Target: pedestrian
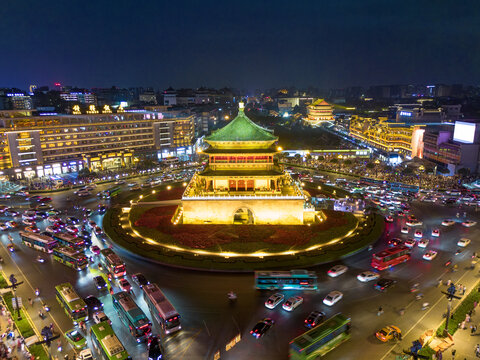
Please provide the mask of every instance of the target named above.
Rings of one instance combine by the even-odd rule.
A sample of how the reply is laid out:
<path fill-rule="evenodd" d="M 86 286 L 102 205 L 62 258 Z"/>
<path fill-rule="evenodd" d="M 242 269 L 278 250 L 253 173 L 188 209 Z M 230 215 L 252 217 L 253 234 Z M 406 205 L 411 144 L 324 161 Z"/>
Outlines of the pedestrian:
<path fill-rule="evenodd" d="M 401 308 L 399 311 L 400 316 L 403 316 L 405 313 L 405 308 Z"/>
<path fill-rule="evenodd" d="M 480 355 L 480 344 L 478 344 L 474 347 L 476 348 L 474 349 L 476 357 L 479 357 Z"/>
<path fill-rule="evenodd" d="M 467 290 L 466 285 L 463 285 L 462 290 L 462 294 L 463 296 L 466 292 L 466 288 Z"/>
<path fill-rule="evenodd" d="M 383 312 L 384 312 L 382 307 L 380 306 L 378 309 L 377 316 L 379 316 L 383 314 Z"/>
<path fill-rule="evenodd" d="M 437 287 L 439 287 L 443 284 L 443 280 L 441 279 L 439 279 Z"/>
<path fill-rule="evenodd" d="M 465 319 L 465 321 L 466 323 L 470 322 L 470 318 L 471 319 L 469 315 L 470 314 L 466 314 Z"/>
<path fill-rule="evenodd" d="M 33 299 L 29 297 L 28 300 L 29 303 L 32 307 L 33 305 Z"/>
<path fill-rule="evenodd" d="M 447 281 L 447 286 L 450 286 L 452 282 L 450 279 Z M 480 291 L 480 286 L 479 288 L 479 293 Z"/>
<path fill-rule="evenodd" d="M 474 301 L 473 305 L 473 309 L 475 309 L 476 308 L 478 304 L 477 301 Z"/>

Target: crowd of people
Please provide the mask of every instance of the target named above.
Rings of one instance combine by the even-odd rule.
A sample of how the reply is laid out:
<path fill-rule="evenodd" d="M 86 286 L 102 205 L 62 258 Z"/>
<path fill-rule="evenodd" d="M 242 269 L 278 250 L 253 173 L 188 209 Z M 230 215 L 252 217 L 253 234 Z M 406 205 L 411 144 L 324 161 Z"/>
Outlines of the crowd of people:
<path fill-rule="evenodd" d="M 11 315 L 4 305 L 0 305 L 0 360 L 10 359 L 14 360 L 18 360 L 22 359 L 27 360 L 34 360 L 35 356 L 30 353 L 25 345 L 25 342 L 16 329 L 16 327 Z"/>

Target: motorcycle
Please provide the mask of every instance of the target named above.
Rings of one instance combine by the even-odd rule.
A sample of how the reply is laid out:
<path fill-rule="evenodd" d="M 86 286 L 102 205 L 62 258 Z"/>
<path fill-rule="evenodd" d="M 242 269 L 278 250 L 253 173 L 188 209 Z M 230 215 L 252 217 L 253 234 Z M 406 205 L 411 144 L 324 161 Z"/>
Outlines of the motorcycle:
<path fill-rule="evenodd" d="M 40 318 L 43 320 L 45 319 L 45 315 L 42 311 L 38 311 L 40 312 L 38 313 Z"/>
<path fill-rule="evenodd" d="M 44 304 L 43 307 L 46 312 L 49 312 L 50 310 L 49 306 L 46 304 Z"/>
<path fill-rule="evenodd" d="M 457 249 L 457 252 L 456 250 L 455 255 L 457 255 L 461 253 L 463 251 L 461 249 Z"/>
<path fill-rule="evenodd" d="M 37 287 L 35 290 L 35 295 L 38 297 L 40 293 L 39 289 Z"/>
<path fill-rule="evenodd" d="M 237 295 L 232 291 L 230 291 L 227 295 L 228 299 L 232 301 L 237 299 Z"/>
<path fill-rule="evenodd" d="M 44 263 L 45 261 L 45 259 L 40 256 L 37 256 L 36 261 L 40 263 Z"/>
<path fill-rule="evenodd" d="M 417 292 L 419 289 L 419 284 L 417 283 L 415 284 L 411 287 L 410 292 L 413 293 Z"/>

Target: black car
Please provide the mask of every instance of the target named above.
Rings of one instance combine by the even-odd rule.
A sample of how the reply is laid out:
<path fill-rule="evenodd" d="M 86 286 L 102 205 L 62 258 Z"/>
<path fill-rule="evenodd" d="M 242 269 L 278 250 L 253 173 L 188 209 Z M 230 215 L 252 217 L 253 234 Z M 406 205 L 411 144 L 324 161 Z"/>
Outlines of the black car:
<path fill-rule="evenodd" d="M 29 197 L 29 200 L 34 201 L 38 201 L 43 198 L 41 197 L 43 196 L 36 195 Z"/>
<path fill-rule="evenodd" d="M 107 209 L 107 207 L 103 205 L 99 205 L 98 212 L 100 214 L 105 214 L 105 213 Z"/>
<path fill-rule="evenodd" d="M 270 318 L 264 318 L 264 319 L 258 322 L 250 332 L 253 336 L 257 339 L 265 335 L 268 330 L 273 326 L 274 322 L 274 320 Z"/>
<path fill-rule="evenodd" d="M 36 216 L 39 218 L 45 219 L 49 217 L 49 215 L 45 212 L 41 211 L 37 211 L 39 212 L 36 212 Z"/>
<path fill-rule="evenodd" d="M 106 282 L 102 276 L 97 276 L 93 278 L 96 285 L 97 289 L 103 289 L 107 287 L 107 283 Z"/>
<path fill-rule="evenodd" d="M 151 336 L 148 340 L 148 360 L 158 360 L 162 359 L 162 351 L 161 347 L 160 342 L 157 336 L 153 335 L 155 336 Z"/>
<path fill-rule="evenodd" d="M 142 273 L 137 273 L 133 275 L 132 274 L 132 278 L 135 283 L 140 287 L 142 288 L 144 286 L 150 284 L 150 283 Z"/>
<path fill-rule="evenodd" d="M 393 238 L 389 240 L 388 241 L 388 245 L 391 247 L 397 246 L 403 244 L 402 240 L 398 238 Z"/>
<path fill-rule="evenodd" d="M 66 219 L 66 223 L 69 224 L 75 225 L 80 223 L 80 220 L 74 217 L 67 217 Z"/>
<path fill-rule="evenodd" d="M 305 320 L 304 323 L 304 325 L 308 328 L 312 328 L 318 325 L 322 322 L 324 321 L 325 317 L 326 316 L 324 312 L 318 311 L 312 311 Z"/>
<path fill-rule="evenodd" d="M 92 295 L 88 295 L 84 300 L 88 308 L 92 313 L 98 311 L 103 311 L 103 304 L 99 299 Z"/>
<path fill-rule="evenodd" d="M 395 280 L 386 278 L 380 278 L 374 286 L 375 289 L 383 292 L 384 291 L 393 286 L 396 282 Z"/>
<path fill-rule="evenodd" d="M 77 237 L 82 238 L 80 239 L 84 240 L 86 246 L 88 247 L 92 245 L 91 236 L 91 235 L 88 231 L 84 230 L 83 230 L 78 233 L 77 232 Z"/>

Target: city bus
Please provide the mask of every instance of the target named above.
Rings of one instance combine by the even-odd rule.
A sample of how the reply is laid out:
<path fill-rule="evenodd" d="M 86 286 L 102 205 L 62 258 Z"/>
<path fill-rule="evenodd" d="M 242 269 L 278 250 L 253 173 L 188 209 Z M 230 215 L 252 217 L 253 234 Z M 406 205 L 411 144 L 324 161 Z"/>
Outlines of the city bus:
<path fill-rule="evenodd" d="M 324 355 L 342 343 L 350 338 L 351 319 L 339 313 L 330 318 L 316 327 L 308 331 L 294 339 L 290 342 L 289 358 L 293 360 L 311 360 L 316 359 Z"/>
<path fill-rule="evenodd" d="M 113 305 L 123 323 L 129 328 L 131 335 L 136 338 L 137 343 L 139 343 L 147 340 L 151 330 L 151 324 L 149 320 L 142 310 L 138 306 L 127 292 L 122 291 L 112 295 Z"/>
<path fill-rule="evenodd" d="M 174 307 L 165 296 L 158 286 L 159 285 L 153 283 L 143 286 L 144 298 L 153 317 L 161 327 L 165 334 L 170 334 L 181 329 L 180 316 Z"/>
<path fill-rule="evenodd" d="M 97 194 L 98 197 L 105 199 L 109 199 L 116 196 L 121 192 L 121 188 L 119 187 L 112 187 L 112 188 L 102 191 Z"/>
<path fill-rule="evenodd" d="M 398 245 L 375 254 L 373 254 L 371 264 L 372 267 L 378 270 L 384 270 L 386 269 L 407 261 L 411 258 L 411 249 L 406 246 L 402 245 Z"/>
<path fill-rule="evenodd" d="M 83 239 L 79 238 L 74 235 L 66 233 L 58 232 L 60 233 L 56 233 L 52 234 L 53 238 L 59 242 L 62 246 L 70 247 L 78 251 L 83 251 L 84 249 L 85 243 Z"/>
<path fill-rule="evenodd" d="M 83 299 L 78 295 L 73 287 L 70 283 L 63 283 L 55 286 L 57 300 L 64 309 L 67 314 L 72 320 L 75 325 L 82 321 L 86 320 L 88 315 L 87 310 L 87 306 Z"/>
<path fill-rule="evenodd" d="M 100 260 L 103 265 L 110 274 L 115 278 L 120 278 L 126 275 L 126 271 L 124 263 L 118 255 L 114 253 L 111 249 L 107 248 L 100 251 Z"/>
<path fill-rule="evenodd" d="M 39 234 L 32 233 L 21 231 L 20 230 L 19 234 L 22 240 L 25 245 L 39 251 L 47 252 L 48 253 L 52 253 L 53 249 L 57 246 L 57 240 L 51 238 L 51 237 Z"/>
<path fill-rule="evenodd" d="M 63 246 L 59 246 L 53 250 L 53 258 L 59 262 L 78 271 L 85 269 L 88 265 L 88 261 L 86 256 L 82 253 L 75 250 L 71 248 Z"/>
<path fill-rule="evenodd" d="M 98 359 L 107 360 L 130 360 L 132 359 L 114 332 L 111 326 L 107 321 L 103 321 L 90 327 L 90 333 L 94 350 L 99 355 Z"/>
<path fill-rule="evenodd" d="M 288 290 L 292 289 L 299 290 L 317 290 L 318 287 L 317 282 L 317 277 L 316 272 L 304 270 L 292 270 L 290 271 L 255 271 L 255 288 L 263 290 Z"/>

